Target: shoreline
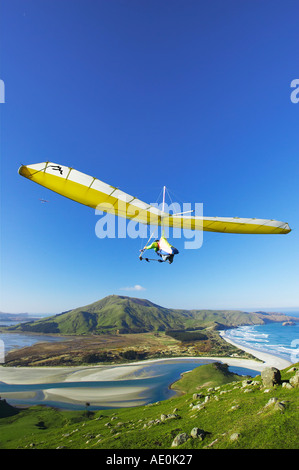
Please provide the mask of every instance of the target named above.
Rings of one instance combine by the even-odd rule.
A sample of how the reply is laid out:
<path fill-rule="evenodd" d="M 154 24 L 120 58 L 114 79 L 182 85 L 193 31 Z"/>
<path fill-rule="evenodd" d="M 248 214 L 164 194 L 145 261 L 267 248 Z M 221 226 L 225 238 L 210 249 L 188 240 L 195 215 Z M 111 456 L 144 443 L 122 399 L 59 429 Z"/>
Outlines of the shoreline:
<path fill-rule="evenodd" d="M 223 331 L 219 331 L 220 336 L 227 342 L 231 344 L 239 349 L 251 354 L 264 362 L 266 367 L 275 367 L 278 369 L 283 369 L 288 367 L 292 365 L 292 362 L 275 355 L 257 350 L 246 346 L 241 345 L 237 343 L 226 337 L 225 330 L 221 330 Z"/>
<path fill-rule="evenodd" d="M 150 366 L 161 363 L 170 362 L 198 361 L 199 364 L 216 362 L 225 363 L 229 366 L 239 367 L 261 372 L 267 367 L 274 367 L 281 369 L 289 367 L 292 363 L 277 356 L 244 347 L 226 338 L 224 331 L 220 331 L 221 338 L 242 350 L 249 353 L 259 360 L 231 357 L 197 356 L 153 359 L 124 364 L 63 367 L 6 367 L 0 366 L 0 382 L 11 385 L 24 385 L 45 384 L 45 388 L 39 391 L 1 392 L 1 398 L 23 400 L 30 399 L 34 400 L 38 396 L 45 401 L 59 402 L 62 409 L 64 404 L 75 404 L 80 405 L 88 400 L 91 406 L 116 407 L 129 407 L 145 404 L 145 395 L 149 392 L 150 386 L 134 385 L 134 379 L 149 378 L 154 378 L 150 370 Z M 78 382 L 97 382 L 115 381 L 120 385 L 112 390 L 110 387 L 99 387 L 47 388 L 48 384 Z M 132 381 L 132 386 L 122 387 L 122 381 Z"/>

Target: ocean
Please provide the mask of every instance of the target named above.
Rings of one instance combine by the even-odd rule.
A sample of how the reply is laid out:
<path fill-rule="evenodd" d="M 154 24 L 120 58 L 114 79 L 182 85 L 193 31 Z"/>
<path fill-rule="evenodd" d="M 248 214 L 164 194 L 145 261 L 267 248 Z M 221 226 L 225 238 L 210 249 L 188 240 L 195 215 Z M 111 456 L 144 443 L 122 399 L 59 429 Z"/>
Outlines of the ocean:
<path fill-rule="evenodd" d="M 243 326 L 225 331 L 225 337 L 242 346 L 270 354 L 284 359 L 294 363 L 299 362 L 299 310 L 298 312 L 286 313 L 286 315 L 297 317 L 298 321 L 294 325 L 282 326 L 282 323 L 269 323 L 262 325 L 257 325 Z"/>

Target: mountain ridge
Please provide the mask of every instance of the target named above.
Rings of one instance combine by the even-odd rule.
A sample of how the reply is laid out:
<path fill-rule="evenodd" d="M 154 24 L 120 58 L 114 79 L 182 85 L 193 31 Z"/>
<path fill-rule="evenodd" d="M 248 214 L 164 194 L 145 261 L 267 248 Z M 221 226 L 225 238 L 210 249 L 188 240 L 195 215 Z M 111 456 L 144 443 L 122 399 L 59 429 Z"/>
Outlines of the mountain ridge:
<path fill-rule="evenodd" d="M 245 325 L 262 324 L 271 321 L 285 321 L 294 317 L 285 316 L 271 316 L 258 313 L 251 313 L 238 310 L 222 310 L 204 309 L 200 310 L 174 309 L 163 307 L 148 300 L 125 296 L 111 295 L 90 304 L 51 316 L 9 327 L 9 330 L 29 332 L 71 335 L 82 335 L 116 333 L 122 334 L 127 333 L 143 333 L 153 331 L 162 331 L 173 329 L 190 330 L 203 327 L 228 328 Z"/>

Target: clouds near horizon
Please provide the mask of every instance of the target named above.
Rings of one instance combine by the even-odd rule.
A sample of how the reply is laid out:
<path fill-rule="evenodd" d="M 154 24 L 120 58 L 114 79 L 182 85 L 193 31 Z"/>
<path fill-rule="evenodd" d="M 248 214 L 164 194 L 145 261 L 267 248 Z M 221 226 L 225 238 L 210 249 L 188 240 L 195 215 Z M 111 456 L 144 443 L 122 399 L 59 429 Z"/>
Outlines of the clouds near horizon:
<path fill-rule="evenodd" d="M 120 288 L 120 290 L 129 291 L 143 291 L 147 289 L 145 288 L 140 285 L 137 284 L 133 286 L 129 286 Z"/>

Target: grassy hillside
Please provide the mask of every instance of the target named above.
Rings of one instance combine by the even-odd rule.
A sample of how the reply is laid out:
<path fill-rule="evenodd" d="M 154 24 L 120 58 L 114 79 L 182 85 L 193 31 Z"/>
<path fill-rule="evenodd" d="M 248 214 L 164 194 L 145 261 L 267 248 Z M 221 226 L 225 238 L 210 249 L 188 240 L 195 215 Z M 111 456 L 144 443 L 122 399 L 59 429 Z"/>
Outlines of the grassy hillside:
<path fill-rule="evenodd" d="M 18 414 L 19 411 L 14 407 L 5 401 L 7 400 L 1 400 L 0 398 L 0 418 L 3 418 L 12 416 Z"/>
<path fill-rule="evenodd" d="M 193 393 L 200 389 L 204 386 L 205 387 L 213 387 L 223 385 L 231 382 L 240 380 L 240 376 L 229 371 L 227 364 L 216 363 L 211 364 L 203 365 L 183 375 L 181 379 L 171 386 L 175 390 L 187 393 Z"/>
<path fill-rule="evenodd" d="M 215 325 L 219 324 L 225 327 L 230 327 L 246 325 L 253 324 L 263 324 L 264 322 L 262 318 L 255 313 L 251 313 L 235 310 L 192 310 L 188 311 L 184 310 L 175 310 L 175 312 L 185 315 L 185 327 L 190 328 L 195 327 L 198 325 L 206 326 L 211 325 Z"/>
<path fill-rule="evenodd" d="M 16 331 L 70 335 L 80 335 L 114 333 L 140 333 L 154 331 L 163 331 L 171 329 L 190 329 L 200 327 L 213 326 L 219 328 L 231 327 L 249 324 L 262 324 L 264 321 L 260 314 L 222 310 L 218 311 L 212 310 L 182 310 L 170 309 L 159 306 L 147 300 L 113 295 L 86 306 L 36 321 L 24 323 L 9 328 L 10 331 Z"/>
<path fill-rule="evenodd" d="M 183 318 L 180 314 L 154 304 L 150 301 L 120 296 L 109 296 L 101 300 L 86 306 L 75 309 L 70 311 L 37 321 L 19 325 L 16 329 L 24 331 L 28 331 L 54 333 L 59 333 L 64 335 L 81 334 L 97 334 L 113 332 L 126 333 L 138 333 L 155 330 L 160 331 L 171 328 L 183 328 Z"/>
<path fill-rule="evenodd" d="M 75 449 L 206 449 L 298 449 L 299 417 L 298 403 L 299 388 L 287 388 L 279 385 L 268 390 L 262 387 L 260 375 L 248 383 L 243 377 L 235 376 L 230 378 L 238 381 L 226 383 L 229 376 L 227 369 L 210 364 L 203 371 L 202 366 L 185 375 L 179 384 L 184 394 L 158 403 L 140 407 L 89 412 L 60 411 L 56 409 L 37 406 L 20 411 L 17 415 L 0 418 L 0 448 L 12 449 L 21 448 L 54 449 L 58 448 Z M 188 440 L 177 447 L 171 447 L 176 436 L 184 433 Z M 204 431 L 201 438 L 191 438 L 191 432 L 195 427 Z M 287 382 L 295 372 L 286 370 L 282 371 L 282 379 Z M 215 384 L 207 384 L 207 378 Z"/>

